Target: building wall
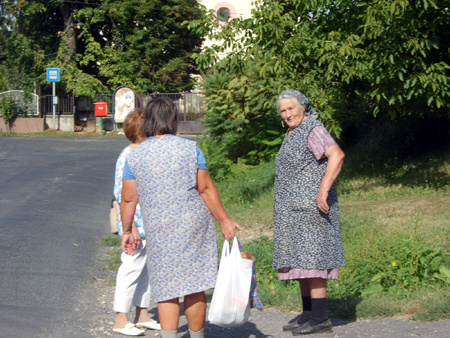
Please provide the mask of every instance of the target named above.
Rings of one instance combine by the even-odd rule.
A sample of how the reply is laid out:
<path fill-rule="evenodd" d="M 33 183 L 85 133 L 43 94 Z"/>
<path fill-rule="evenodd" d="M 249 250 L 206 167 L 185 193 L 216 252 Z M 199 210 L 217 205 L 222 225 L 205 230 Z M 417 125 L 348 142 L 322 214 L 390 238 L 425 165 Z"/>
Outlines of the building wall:
<path fill-rule="evenodd" d="M 205 6 L 208 10 L 213 9 L 218 17 L 223 20 L 227 18 L 228 13 L 231 20 L 232 19 L 240 16 L 245 19 L 251 17 L 252 1 L 254 0 L 227 0 L 223 1 L 219 0 L 199 0 L 199 2 Z M 210 46 L 215 43 L 215 44 L 219 43 L 216 41 L 212 41 L 207 38 L 204 43 L 204 46 Z M 227 23 L 221 20 L 221 24 L 225 24 Z"/>

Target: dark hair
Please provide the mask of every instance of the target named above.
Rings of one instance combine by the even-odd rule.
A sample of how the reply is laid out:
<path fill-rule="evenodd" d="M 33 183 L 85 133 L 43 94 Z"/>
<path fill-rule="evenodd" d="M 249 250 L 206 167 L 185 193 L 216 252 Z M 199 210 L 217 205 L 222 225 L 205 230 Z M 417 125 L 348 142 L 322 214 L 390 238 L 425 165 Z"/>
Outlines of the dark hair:
<path fill-rule="evenodd" d="M 178 120 L 178 110 L 173 101 L 167 98 L 158 98 L 151 101 L 146 105 L 145 110 L 145 115 L 144 122 L 142 127 L 144 132 L 147 137 L 153 136 L 159 134 L 176 134 L 177 130 Z"/>
<path fill-rule="evenodd" d="M 124 121 L 123 126 L 123 130 L 128 140 L 134 143 L 139 140 L 145 139 L 146 137 L 142 129 L 144 118 L 144 111 L 140 108 L 136 108 L 127 115 Z"/>

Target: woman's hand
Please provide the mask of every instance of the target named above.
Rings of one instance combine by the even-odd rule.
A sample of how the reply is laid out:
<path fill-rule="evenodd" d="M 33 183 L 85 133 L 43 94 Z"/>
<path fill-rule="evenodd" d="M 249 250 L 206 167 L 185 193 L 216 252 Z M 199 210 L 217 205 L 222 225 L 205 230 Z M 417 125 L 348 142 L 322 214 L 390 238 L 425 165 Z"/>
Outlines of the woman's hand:
<path fill-rule="evenodd" d="M 329 206 L 327 202 L 328 194 L 329 194 L 328 191 L 322 190 L 324 189 L 319 189 L 318 195 L 316 199 L 316 203 L 320 211 L 326 214 L 329 212 Z"/>
<path fill-rule="evenodd" d="M 136 242 L 134 237 L 132 233 L 126 233 L 128 234 L 124 234 L 123 233 L 121 246 L 124 252 L 129 255 L 133 256 L 134 254 L 135 242 Z"/>
<path fill-rule="evenodd" d="M 135 242 L 134 251 L 138 249 L 140 245 L 141 241 L 141 237 L 139 232 L 138 230 L 135 222 L 133 222 L 132 227 L 132 232 L 134 239 L 135 237 Z"/>
<path fill-rule="evenodd" d="M 328 195 L 333 183 L 339 174 L 340 173 L 345 155 L 338 145 L 332 145 L 326 150 L 325 155 L 328 158 L 326 171 L 321 183 L 318 194 L 316 200 L 317 205 L 320 211 L 326 214 L 329 212 L 329 206 L 327 202 Z"/>
<path fill-rule="evenodd" d="M 121 207 L 120 211 L 121 213 L 123 235 L 122 238 L 122 248 L 124 252 L 130 255 L 134 255 L 133 251 L 137 249 L 136 244 L 136 237 L 140 243 L 140 237 L 137 231 L 133 233 L 133 219 L 137 203 L 138 203 L 138 196 L 136 182 L 135 180 L 123 180 L 122 183 Z"/>
<path fill-rule="evenodd" d="M 226 240 L 230 241 L 231 240 L 235 237 L 235 228 L 238 228 L 239 230 L 243 230 L 243 229 L 238 223 L 234 221 L 229 218 L 228 218 L 221 222 L 221 229 L 222 233 Z"/>

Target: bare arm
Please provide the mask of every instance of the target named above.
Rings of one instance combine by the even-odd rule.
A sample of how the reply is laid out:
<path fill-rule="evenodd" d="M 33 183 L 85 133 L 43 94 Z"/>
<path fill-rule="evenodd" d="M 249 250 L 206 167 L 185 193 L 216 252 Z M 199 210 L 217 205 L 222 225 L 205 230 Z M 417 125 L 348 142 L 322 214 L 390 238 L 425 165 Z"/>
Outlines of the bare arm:
<path fill-rule="evenodd" d="M 222 204 L 217 190 L 214 184 L 209 175 L 208 170 L 202 169 L 197 171 L 197 182 L 198 190 L 200 194 L 208 208 L 211 212 L 215 219 L 220 223 L 223 236 L 228 240 L 234 239 L 235 234 L 235 227 L 242 231 L 242 227 L 236 222 L 232 220 L 228 217 L 227 213 Z"/>
<path fill-rule="evenodd" d="M 133 233 L 132 228 L 133 219 L 137 203 L 138 203 L 138 196 L 136 182 L 135 180 L 123 180 L 122 182 L 121 211 L 121 216 L 123 229 L 122 244 L 122 248 L 124 252 L 130 255 L 134 255 L 134 250 L 137 250 L 136 243 L 136 239 Z"/>
<path fill-rule="evenodd" d="M 345 155 L 344 153 L 338 145 L 334 145 L 329 147 L 325 153 L 325 155 L 328 159 L 326 171 L 321 183 L 316 201 L 319 210 L 325 213 L 329 213 L 329 207 L 327 201 L 328 195 L 330 190 L 333 183 L 340 173 Z"/>

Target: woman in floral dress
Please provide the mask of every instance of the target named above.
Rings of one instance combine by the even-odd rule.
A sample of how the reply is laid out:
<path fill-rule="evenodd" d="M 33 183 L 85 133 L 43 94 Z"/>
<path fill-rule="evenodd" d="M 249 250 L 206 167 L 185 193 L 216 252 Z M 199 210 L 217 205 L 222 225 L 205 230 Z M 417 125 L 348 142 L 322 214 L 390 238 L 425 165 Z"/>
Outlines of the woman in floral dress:
<path fill-rule="evenodd" d="M 141 210 L 138 203 L 133 216 L 133 225 L 132 230 L 135 234 L 135 238 L 137 242 L 141 242 L 132 256 L 122 253 L 121 258 L 122 263 L 118 270 L 115 289 L 113 310 L 115 311 L 116 315 L 113 331 L 125 335 L 136 336 L 144 334 L 145 331 L 137 327 L 141 327 L 147 329 L 160 329 L 160 325 L 154 320 L 149 318 L 147 309 L 150 303 L 151 291 L 149 283 L 148 272 L 146 262 L 146 246 L 145 233 Z M 144 111 L 138 108 L 127 115 L 124 121 L 123 128 L 125 134 L 131 144 L 124 148 L 118 158 L 116 163 L 114 192 L 114 196 L 119 205 L 119 211 L 117 219 L 118 234 L 122 237 L 122 221 L 120 215 L 120 210 L 122 187 L 122 181 L 123 171 L 126 159 L 130 152 L 146 138 L 142 130 L 142 125 L 144 118 Z M 127 316 L 133 304 L 135 307 L 135 317 L 134 324 L 129 322 Z"/>
<path fill-rule="evenodd" d="M 340 172 L 344 158 L 344 153 L 319 121 L 309 99 L 299 91 L 290 89 L 280 93 L 277 103 L 282 120 L 289 128 L 276 158 L 276 174 L 274 190 L 275 197 L 274 214 L 274 241 L 273 268 L 278 271 L 278 279 L 283 280 L 298 280 L 302 294 L 303 312 L 296 322 L 284 326 L 283 331 L 292 331 L 293 335 L 298 335 L 332 331 L 332 323 L 328 318 L 326 312 L 327 280 L 338 278 L 338 268 L 345 265 L 344 253 L 341 235 L 339 209 L 336 188 L 334 182 Z"/>
<path fill-rule="evenodd" d="M 187 319 L 191 337 L 203 337 L 206 312 L 206 303 L 205 290 L 214 288 L 217 270 L 217 248 L 213 216 L 220 222 L 222 233 L 227 240 L 231 240 L 235 233 L 235 228 L 242 229 L 239 224 L 230 219 L 222 205 L 217 191 L 208 173 L 205 158 L 195 142 L 176 137 L 178 110 L 171 100 L 163 98 L 152 100 L 146 107 L 143 131 L 149 138 L 138 146 L 129 154 L 124 169 L 121 212 L 123 223 L 122 249 L 129 254 L 133 254 L 136 244 L 131 228 L 134 209 L 139 200 L 146 230 L 147 246 L 147 259 L 153 296 L 158 305 L 158 310 L 162 337 L 176 337 L 180 312 L 179 297 L 184 296 L 184 311 Z"/>

